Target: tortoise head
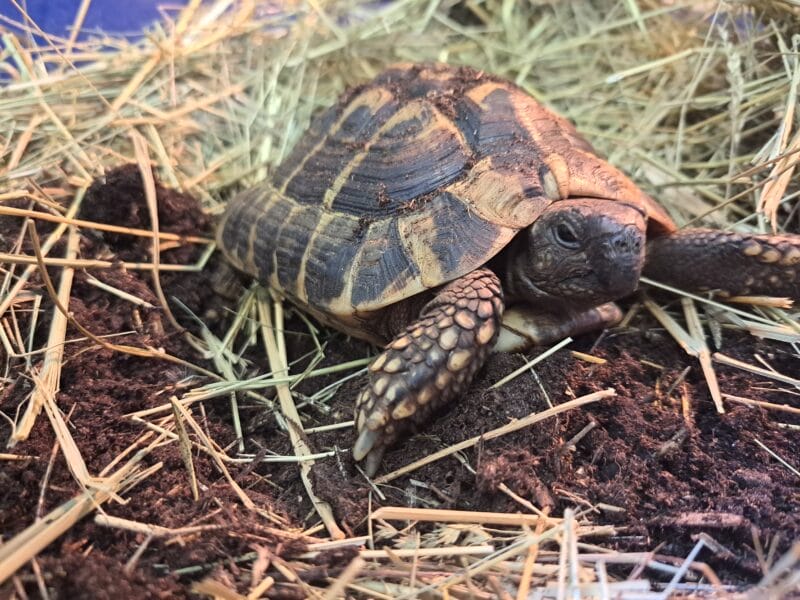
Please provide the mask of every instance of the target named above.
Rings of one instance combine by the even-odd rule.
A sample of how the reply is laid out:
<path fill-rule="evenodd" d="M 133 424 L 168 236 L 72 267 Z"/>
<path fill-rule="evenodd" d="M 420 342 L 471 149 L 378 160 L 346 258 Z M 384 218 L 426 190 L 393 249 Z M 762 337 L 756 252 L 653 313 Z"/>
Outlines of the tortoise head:
<path fill-rule="evenodd" d="M 646 228 L 646 216 L 642 208 L 619 201 L 585 198 L 559 201 L 549 206 L 533 224 L 518 234 L 508 250 L 504 272 L 505 277 L 504 288 L 509 297 L 552 310 L 559 307 L 580 309 L 586 308 L 626 296 L 636 289 L 643 264 Z"/>

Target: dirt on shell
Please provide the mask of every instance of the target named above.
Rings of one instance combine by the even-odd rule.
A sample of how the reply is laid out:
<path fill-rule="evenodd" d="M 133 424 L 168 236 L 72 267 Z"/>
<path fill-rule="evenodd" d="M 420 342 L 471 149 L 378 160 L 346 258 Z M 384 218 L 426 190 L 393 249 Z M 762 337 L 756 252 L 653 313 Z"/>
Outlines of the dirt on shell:
<path fill-rule="evenodd" d="M 555 515 L 576 507 L 588 521 L 616 527 L 613 533 L 587 541 L 622 551 L 657 551 L 660 556 L 684 559 L 700 537 L 710 542 L 700 555 L 726 584 L 758 582 L 763 573 L 758 547 L 779 557 L 800 534 L 800 481 L 766 449 L 794 464 L 798 455 L 798 415 L 727 402 L 725 414 L 717 414 L 697 362 L 688 356 L 643 312 L 626 328 L 584 338 L 497 390 L 489 386 L 525 363 L 529 355 L 493 355 L 457 406 L 386 455 L 381 471 L 386 473 L 455 443 L 584 394 L 614 387 L 616 396 L 558 416 L 430 464 L 381 488 L 387 499 L 379 500 L 356 470 L 347 451 L 355 439 L 350 428 L 309 435 L 312 452 L 337 450 L 335 457 L 318 461 L 312 471 L 312 483 L 348 534 L 363 535 L 369 506 L 394 505 L 524 513 L 503 487 Z M 249 511 L 207 452 L 193 454 L 200 499 L 194 500 L 177 443 L 158 446 L 144 462 L 157 471 L 124 494 L 125 503 L 110 501 L 102 507 L 109 516 L 175 529 L 192 528 L 179 535 L 160 537 L 104 525 L 87 516 L 38 554 L 35 570 L 29 563 L 0 588 L 0 598 L 22 589 L 35 598 L 43 581 L 53 598 L 189 598 L 190 584 L 207 576 L 247 592 L 253 560 L 277 580 L 267 597 L 303 597 L 302 587 L 287 580 L 275 563 L 301 554 L 307 540 L 300 532 L 317 523 L 294 463 L 227 464 L 230 476 L 260 510 Z M 207 376 L 179 363 L 135 357 L 85 341 L 66 344 L 57 401 L 90 473 L 97 475 L 147 431 L 128 414 L 164 405 L 187 389 L 211 381 Z M 69 307 L 74 319 L 97 335 L 116 334 L 115 343 L 158 349 L 213 371 L 162 311 L 150 271 L 120 268 L 91 270 L 91 277 L 148 301 L 141 307 L 97 287 L 85 271 L 77 271 Z M 5 542 L 81 491 L 66 464 L 45 413 L 40 414 L 29 438 L 8 450 L 22 459 L 4 461 L 0 476 L 0 533 Z M 151 226 L 138 169 L 128 166 L 111 172 L 88 191 L 81 218 L 146 229 Z M 194 319 L 173 298 L 223 332 L 233 309 L 212 287 L 216 258 L 202 271 L 161 274 L 160 282 L 182 328 L 196 328 Z M 212 224 L 191 197 L 158 187 L 159 229 L 183 235 L 211 235 Z M 241 401 L 247 452 L 292 454 L 289 438 L 263 404 Z M 150 262 L 151 239 L 82 230 L 80 256 L 128 262 Z M 772 380 L 717 365 L 721 389 L 734 395 L 799 408 L 798 396 Z M 726 331 L 723 352 L 754 363 L 757 356 L 783 374 L 799 376 L 798 360 L 789 347 Z M 310 403 L 304 411 L 306 428 L 352 419 L 352 401 L 364 381 L 364 376 L 345 382 L 325 408 Z M 234 455 L 236 439 L 226 398 L 207 402 L 198 416 L 206 435 Z M 23 358 L 16 358 L 0 392 L 0 411 L 12 416 L 23 410 L 32 388 Z M 320 583 L 342 571 L 353 555 L 351 551 L 325 554 L 298 572 L 302 580 Z M 333 331 L 323 366 L 363 357 L 370 348 Z M 201 246 L 181 244 L 161 252 L 160 262 L 190 264 L 200 258 Z M 0 220 L 2 251 L 9 251 L 18 234 L 19 221 Z M 300 398 L 336 381 L 333 375 L 301 382 L 295 391 Z M 287 335 L 291 356 L 300 356 L 311 347 L 307 335 Z M 53 310 L 42 311 L 34 347 L 44 346 Z M 250 374 L 268 372 L 265 358 L 255 354 Z M 32 277 L 28 290 L 47 297 L 40 275 Z M 570 350 L 588 352 L 604 361 L 601 365 L 577 357 Z M 307 331 L 296 316 L 288 322 L 290 331 Z M 15 315 L 25 332 L 30 314 L 19 310 Z M 9 421 L 2 419 L 0 437 L 9 439 Z M 66 339 L 81 337 L 71 326 Z"/>

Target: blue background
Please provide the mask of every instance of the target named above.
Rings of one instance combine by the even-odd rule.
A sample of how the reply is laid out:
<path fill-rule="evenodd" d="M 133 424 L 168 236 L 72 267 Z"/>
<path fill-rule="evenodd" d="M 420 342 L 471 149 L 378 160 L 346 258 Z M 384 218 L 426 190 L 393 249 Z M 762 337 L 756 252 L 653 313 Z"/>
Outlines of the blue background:
<path fill-rule="evenodd" d="M 186 4 L 188 0 L 92 0 L 81 30 L 80 39 L 84 39 L 97 31 L 134 36 L 140 35 L 143 29 L 162 18 L 158 10 L 159 3 L 170 8 L 169 15 L 177 14 L 173 7 Z M 81 3 L 81 0 L 17 0 L 17 4 L 26 8 L 28 14 L 45 33 L 67 37 Z M 23 18 L 16 6 L 9 0 L 0 0 L 0 13 L 21 23 Z"/>

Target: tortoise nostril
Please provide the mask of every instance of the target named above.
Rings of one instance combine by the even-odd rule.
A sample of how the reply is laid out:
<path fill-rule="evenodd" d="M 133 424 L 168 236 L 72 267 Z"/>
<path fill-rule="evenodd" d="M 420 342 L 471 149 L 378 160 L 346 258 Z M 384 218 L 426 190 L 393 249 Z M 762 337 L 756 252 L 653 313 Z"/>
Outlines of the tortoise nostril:
<path fill-rule="evenodd" d="M 612 235 L 609 244 L 614 251 L 619 254 L 631 254 L 638 255 L 642 247 L 642 235 L 638 228 L 631 227 L 627 227 L 621 231 Z"/>

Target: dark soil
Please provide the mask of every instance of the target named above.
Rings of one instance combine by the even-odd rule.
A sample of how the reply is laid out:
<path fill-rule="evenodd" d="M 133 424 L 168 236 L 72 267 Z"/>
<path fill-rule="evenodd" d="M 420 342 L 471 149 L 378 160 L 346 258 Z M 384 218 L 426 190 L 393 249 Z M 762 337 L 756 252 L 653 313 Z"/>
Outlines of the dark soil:
<path fill-rule="evenodd" d="M 474 473 L 451 456 L 384 486 L 385 504 L 515 512 L 522 508 L 497 488 L 501 484 L 557 516 L 570 507 L 602 506 L 587 515 L 595 523 L 617 525 L 618 535 L 590 541 L 624 551 L 657 551 L 662 555 L 685 558 L 702 532 L 718 542 L 700 555 L 727 584 L 758 582 L 762 574 L 753 537 L 766 549 L 775 542 L 777 557 L 800 537 L 800 481 L 759 446 L 757 440 L 796 466 L 797 433 L 777 423 L 800 424 L 797 416 L 728 403 L 726 415 L 716 414 L 698 365 L 644 314 L 628 328 L 578 340 L 573 347 L 606 359 L 605 365 L 591 364 L 563 350 L 537 368 L 539 382 L 528 372 L 496 391 L 488 386 L 524 363 L 522 355 L 493 355 L 459 406 L 385 456 L 384 473 L 439 449 L 547 407 L 545 391 L 553 403 L 612 386 L 618 395 L 463 452 Z M 203 453 L 193 456 L 202 498 L 193 501 L 178 446 L 171 443 L 152 452 L 145 465 L 163 462 L 162 468 L 125 495 L 127 503 L 108 502 L 103 508 L 109 515 L 166 527 L 217 526 L 173 540 L 153 539 L 129 571 L 124 568 L 146 536 L 96 525 L 91 517 L 83 520 L 39 554 L 38 567 L 53 598 L 188 598 L 190 584 L 208 575 L 246 592 L 253 552 L 269 558 L 291 558 L 304 548 L 299 531 L 316 523 L 294 464 L 229 465 L 233 477 L 255 503 L 274 515 L 272 522 L 245 509 L 213 462 Z M 136 358 L 85 343 L 67 345 L 58 401 L 90 472 L 97 474 L 144 432 L 125 414 L 165 403 L 169 397 L 208 380 L 189 369 L 155 359 Z M 27 441 L 7 451 L 33 458 L 0 462 L 0 534 L 5 541 L 80 492 L 59 452 L 46 477 L 55 438 L 44 413 Z M 158 308 L 140 309 L 87 283 L 85 273 L 78 272 L 70 305 L 74 318 L 97 334 L 132 331 L 115 342 L 157 348 L 209 368 Z M 370 488 L 356 472 L 346 452 L 317 463 L 312 475 L 317 492 L 333 506 L 338 522 L 352 534 L 364 534 Z M 113 172 L 90 189 L 83 218 L 149 229 L 150 224 L 137 169 L 128 167 Z M 213 264 L 201 273 L 161 274 L 167 298 L 177 298 L 203 319 L 227 317 L 224 300 L 212 291 Z M 160 229 L 184 234 L 211 234 L 211 224 L 190 197 L 159 189 Z M 726 333 L 724 352 L 752 363 L 756 353 L 784 374 L 800 376 L 800 364 L 788 346 L 761 342 L 737 333 Z M 770 382 L 734 369 L 717 367 L 721 389 L 734 395 L 800 407 L 800 397 Z M 122 261 L 150 261 L 149 239 L 83 232 L 82 257 L 113 257 Z M 243 402 L 242 414 L 249 419 L 247 449 L 291 453 L 288 437 L 259 406 Z M 94 270 L 93 276 L 159 306 L 148 271 Z M 23 361 L 17 360 L 0 392 L 0 411 L 13 417 L 31 392 Z M 352 419 L 352 401 L 363 380 L 343 384 L 325 414 L 309 409 L 307 427 Z M 202 426 L 222 448 L 234 442 L 227 400 L 206 402 Z M 365 356 L 365 344 L 332 332 L 326 364 Z M 345 567 L 351 554 L 328 555 L 299 575 L 318 583 Z M 353 431 L 339 430 L 310 436 L 313 451 L 350 447 Z M 2 598 L 22 587 L 32 599 L 40 594 L 30 564 L 0 588 Z M 161 262 L 190 263 L 197 259 L 199 247 L 185 245 L 162 253 Z M 272 566 L 267 573 L 277 579 L 269 597 L 303 597 Z M 0 242 L 7 251 L 20 225 L 8 219 L 0 222 Z M 301 383 L 297 391 L 308 394 L 335 380 L 325 377 Z M 46 341 L 50 309 L 39 318 L 37 348 Z M 303 336 L 288 336 L 293 355 L 299 356 L 307 342 Z M 566 443 L 591 422 L 595 426 L 572 447 Z M 193 327 L 191 318 L 172 305 L 183 326 Z M 268 371 L 264 358 L 255 357 L 254 370 Z M 7 440 L 10 425 L 1 419 L 0 437 Z M 38 277 L 29 289 L 47 295 Z M 688 375 L 667 394 L 687 366 Z M 427 483 L 427 489 L 412 484 L 411 478 Z M 303 332 L 299 319 L 289 325 Z M 79 335 L 70 328 L 68 339 Z"/>

